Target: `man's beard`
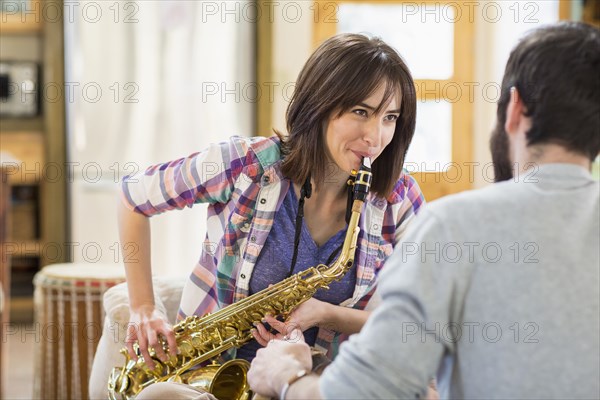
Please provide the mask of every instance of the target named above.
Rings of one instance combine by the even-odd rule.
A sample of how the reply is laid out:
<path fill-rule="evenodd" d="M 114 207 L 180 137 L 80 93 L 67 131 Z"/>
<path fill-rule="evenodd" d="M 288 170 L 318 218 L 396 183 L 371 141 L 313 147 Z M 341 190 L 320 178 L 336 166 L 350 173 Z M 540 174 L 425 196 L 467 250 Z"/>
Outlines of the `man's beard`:
<path fill-rule="evenodd" d="M 492 133 L 490 141 L 490 146 L 493 164 L 494 166 L 494 181 L 499 182 L 509 180 L 513 178 L 513 172 L 509 154 L 509 146 L 508 137 L 502 125 L 498 121 Z"/>

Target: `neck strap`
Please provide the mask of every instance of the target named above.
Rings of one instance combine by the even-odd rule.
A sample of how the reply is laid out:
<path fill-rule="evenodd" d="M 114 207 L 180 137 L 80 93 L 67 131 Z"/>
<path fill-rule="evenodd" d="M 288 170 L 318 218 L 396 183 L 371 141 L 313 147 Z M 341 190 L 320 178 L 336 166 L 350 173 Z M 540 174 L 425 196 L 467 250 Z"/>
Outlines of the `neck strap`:
<path fill-rule="evenodd" d="M 300 237 L 302 222 L 304 214 L 304 206 L 305 198 L 310 198 L 312 194 L 312 186 L 310 180 L 310 173 L 302 186 L 300 192 L 300 196 L 298 204 L 298 209 L 295 224 L 294 247 L 293 255 L 291 264 L 288 276 L 291 276 L 292 273 L 297 261 L 298 252 Z M 291 190 L 294 190 L 292 185 Z"/>
<path fill-rule="evenodd" d="M 310 173 L 300 190 L 300 196 L 298 204 L 298 209 L 295 224 L 294 244 L 294 248 L 292 260 L 288 275 L 291 276 L 296 265 L 299 248 L 300 235 L 304 213 L 304 208 L 305 198 L 310 198 L 312 193 L 312 186 L 310 180 Z M 348 225 L 350 217 L 352 205 L 354 197 L 352 188 L 349 184 L 347 194 L 347 203 L 345 219 Z M 326 263 L 328 266 L 343 247 L 343 243 L 335 249 L 330 255 Z M 292 186 L 291 190 L 294 190 Z"/>

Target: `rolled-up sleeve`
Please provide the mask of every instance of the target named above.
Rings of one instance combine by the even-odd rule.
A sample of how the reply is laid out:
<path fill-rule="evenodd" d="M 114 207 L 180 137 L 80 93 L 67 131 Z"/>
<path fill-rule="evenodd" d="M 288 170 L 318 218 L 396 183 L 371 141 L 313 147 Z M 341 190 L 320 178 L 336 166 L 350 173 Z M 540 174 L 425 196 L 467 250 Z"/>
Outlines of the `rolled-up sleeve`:
<path fill-rule="evenodd" d="M 192 154 L 187 157 L 148 167 L 145 171 L 132 175 L 126 176 L 121 183 L 121 196 L 124 203 L 128 208 L 147 216 L 155 215 L 173 209 L 181 209 L 191 206 L 196 203 L 225 203 L 230 199 L 236 180 L 242 172 L 245 160 L 248 156 L 248 147 L 242 139 L 233 137 L 231 141 L 212 145 L 201 152 Z"/>

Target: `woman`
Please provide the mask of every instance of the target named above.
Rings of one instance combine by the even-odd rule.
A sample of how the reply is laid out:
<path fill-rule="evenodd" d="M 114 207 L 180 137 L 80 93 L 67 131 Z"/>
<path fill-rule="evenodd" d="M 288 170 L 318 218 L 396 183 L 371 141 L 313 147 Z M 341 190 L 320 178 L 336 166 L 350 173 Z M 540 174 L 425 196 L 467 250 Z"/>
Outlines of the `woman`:
<path fill-rule="evenodd" d="M 131 321 L 128 342 L 129 353 L 135 358 L 132 344 L 137 341 L 145 359 L 149 361 L 148 347 L 155 347 L 161 360 L 167 357 L 156 344 L 160 334 L 168 340 L 170 351 L 176 351 L 172 327 L 154 306 L 150 265 L 150 231 L 148 217 L 175 208 L 182 208 L 201 202 L 208 203 L 208 232 L 201 257 L 184 289 L 179 316 L 202 315 L 237 301 L 302 270 L 334 260 L 343 241 L 346 225 L 347 181 L 350 170 L 359 168 L 363 156 L 373 160 L 373 184 L 362 214 L 354 268 L 327 291 L 322 290 L 292 313 L 287 321 L 304 330 L 307 343 L 327 350 L 330 357 L 334 356 L 342 336 L 360 331 L 369 314 L 365 308 L 373 292 L 377 274 L 407 225 L 423 203 L 423 197 L 416 182 L 402 171 L 403 161 L 415 129 L 416 98 L 413 80 L 408 69 L 396 51 L 380 40 L 354 34 L 340 34 L 326 41 L 313 53 L 301 71 L 287 113 L 288 136 L 235 138 L 185 158 L 156 166 L 123 181 L 119 224 L 122 243 L 137 243 L 137 262 L 125 262 L 131 305 Z M 250 360 L 258 348 L 272 336 L 261 323 L 253 333 L 256 340 L 238 350 L 238 356 Z"/>

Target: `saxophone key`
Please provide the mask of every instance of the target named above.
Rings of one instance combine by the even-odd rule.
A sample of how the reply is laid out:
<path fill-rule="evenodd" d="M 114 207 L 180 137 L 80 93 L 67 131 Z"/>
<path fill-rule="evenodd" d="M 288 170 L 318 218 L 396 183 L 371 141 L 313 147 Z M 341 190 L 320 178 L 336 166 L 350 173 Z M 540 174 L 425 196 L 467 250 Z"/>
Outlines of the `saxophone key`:
<path fill-rule="evenodd" d="M 184 341 L 179 344 L 179 350 L 182 356 L 186 357 L 190 357 L 194 355 L 195 351 L 194 352 L 195 348 L 191 343 L 187 341 Z"/>

